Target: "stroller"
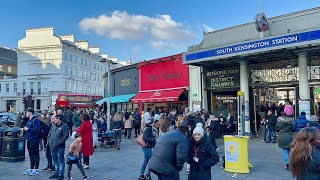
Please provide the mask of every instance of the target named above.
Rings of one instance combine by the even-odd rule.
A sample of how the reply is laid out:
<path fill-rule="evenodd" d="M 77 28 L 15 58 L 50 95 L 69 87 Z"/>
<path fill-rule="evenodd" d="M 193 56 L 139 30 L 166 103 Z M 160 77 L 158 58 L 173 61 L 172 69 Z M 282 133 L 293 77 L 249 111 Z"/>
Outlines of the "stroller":
<path fill-rule="evenodd" d="M 106 132 L 103 131 L 101 134 L 101 147 L 105 147 L 109 146 L 111 147 L 115 145 L 115 140 L 113 136 L 113 132 L 112 131 Z"/>

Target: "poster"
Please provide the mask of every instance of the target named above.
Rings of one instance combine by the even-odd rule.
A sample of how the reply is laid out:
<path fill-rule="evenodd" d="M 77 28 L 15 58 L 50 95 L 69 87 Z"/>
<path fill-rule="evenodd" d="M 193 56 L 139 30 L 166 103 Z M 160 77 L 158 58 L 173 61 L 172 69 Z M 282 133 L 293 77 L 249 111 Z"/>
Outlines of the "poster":
<path fill-rule="evenodd" d="M 229 162 L 238 162 L 239 160 L 239 147 L 237 142 L 226 142 L 225 148 L 226 146 L 225 153 L 225 160 Z"/>
<path fill-rule="evenodd" d="M 299 100 L 299 116 L 301 112 L 305 112 L 306 114 L 306 119 L 309 120 L 310 120 L 310 114 L 311 116 L 310 111 L 310 102 L 311 101 L 307 100 L 302 101 L 304 100 Z"/>

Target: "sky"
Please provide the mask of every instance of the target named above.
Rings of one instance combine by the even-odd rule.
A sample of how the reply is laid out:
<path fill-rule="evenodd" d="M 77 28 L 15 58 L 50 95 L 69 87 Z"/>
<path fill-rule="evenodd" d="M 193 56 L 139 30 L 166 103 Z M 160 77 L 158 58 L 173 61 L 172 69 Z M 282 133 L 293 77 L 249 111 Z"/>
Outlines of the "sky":
<path fill-rule="evenodd" d="M 260 0 L 156 0 L 50 0 L 0 0 L 0 15 L 1 19 L 0 32 L 0 46 L 16 48 L 19 40 L 25 37 L 25 31 L 30 28 L 35 28 L 53 26 L 55 30 L 55 35 L 73 34 L 77 40 L 88 40 L 90 46 L 99 46 L 101 54 L 108 54 L 108 57 L 116 57 L 121 61 L 125 61 L 131 58 L 133 62 L 148 60 L 185 52 L 188 50 L 188 46 L 199 44 L 203 39 L 203 32 L 207 32 L 230 27 L 254 21 L 255 16 L 260 10 Z M 320 6 L 320 0 L 262 0 L 262 10 L 267 17 L 271 17 Z"/>

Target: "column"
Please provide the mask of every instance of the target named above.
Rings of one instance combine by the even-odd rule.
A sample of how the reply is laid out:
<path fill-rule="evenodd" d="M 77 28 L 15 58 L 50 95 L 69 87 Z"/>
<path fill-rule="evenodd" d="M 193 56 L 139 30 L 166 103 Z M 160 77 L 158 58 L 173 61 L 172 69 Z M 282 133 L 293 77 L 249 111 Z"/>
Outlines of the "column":
<path fill-rule="evenodd" d="M 248 66 L 246 61 L 240 61 L 240 91 L 244 93 L 245 108 L 244 109 L 244 118 L 245 134 L 250 134 L 250 121 L 249 104 L 249 87 Z"/>
<path fill-rule="evenodd" d="M 306 52 L 302 52 L 298 54 L 298 58 L 299 74 L 299 88 L 300 96 L 299 96 L 301 100 L 305 100 L 310 99 L 310 89 L 308 79 L 308 75 L 307 60 L 307 56 Z"/>

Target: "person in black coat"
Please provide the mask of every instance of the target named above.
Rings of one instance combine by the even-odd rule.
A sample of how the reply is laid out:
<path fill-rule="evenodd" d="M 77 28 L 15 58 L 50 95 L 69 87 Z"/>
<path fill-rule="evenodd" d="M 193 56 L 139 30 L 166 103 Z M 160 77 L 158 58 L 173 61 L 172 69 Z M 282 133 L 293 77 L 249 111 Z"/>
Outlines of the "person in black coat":
<path fill-rule="evenodd" d="M 152 156 L 149 162 L 149 168 L 152 172 L 158 176 L 158 179 L 173 180 L 180 180 L 179 172 L 182 170 L 188 156 L 188 147 L 189 149 L 188 141 L 186 137 L 186 133 L 188 129 L 188 125 L 184 121 L 178 128 L 173 131 L 166 133 L 159 138 L 154 149 Z"/>
<path fill-rule="evenodd" d="M 267 138 L 268 136 L 266 143 L 270 143 L 271 140 L 273 142 L 271 143 L 276 143 L 276 134 L 275 130 L 276 128 L 277 118 L 271 109 L 270 111 L 269 109 L 267 117 L 268 120 L 267 121 L 268 125 L 267 126 L 268 131 Z"/>
<path fill-rule="evenodd" d="M 209 131 L 209 135 L 211 142 L 212 146 L 216 149 L 218 149 L 218 146 L 216 144 L 216 139 L 219 139 L 220 133 L 219 135 L 220 129 L 221 124 L 219 118 L 216 118 L 212 113 L 210 116 L 210 126 L 208 127 Z"/>
<path fill-rule="evenodd" d="M 205 136 L 204 135 L 203 125 L 199 122 L 193 132 L 193 137 L 190 139 L 189 144 L 189 149 L 187 161 L 190 165 L 190 172 L 188 178 L 188 180 L 211 180 L 211 167 L 215 165 L 219 162 L 219 157 L 214 147 L 207 141 Z"/>
<path fill-rule="evenodd" d="M 133 120 L 134 118 L 133 122 L 133 126 L 135 131 L 135 137 L 136 139 L 139 134 L 140 136 L 141 122 L 142 118 L 140 114 L 139 109 L 136 109 L 136 111 L 133 115 Z"/>

